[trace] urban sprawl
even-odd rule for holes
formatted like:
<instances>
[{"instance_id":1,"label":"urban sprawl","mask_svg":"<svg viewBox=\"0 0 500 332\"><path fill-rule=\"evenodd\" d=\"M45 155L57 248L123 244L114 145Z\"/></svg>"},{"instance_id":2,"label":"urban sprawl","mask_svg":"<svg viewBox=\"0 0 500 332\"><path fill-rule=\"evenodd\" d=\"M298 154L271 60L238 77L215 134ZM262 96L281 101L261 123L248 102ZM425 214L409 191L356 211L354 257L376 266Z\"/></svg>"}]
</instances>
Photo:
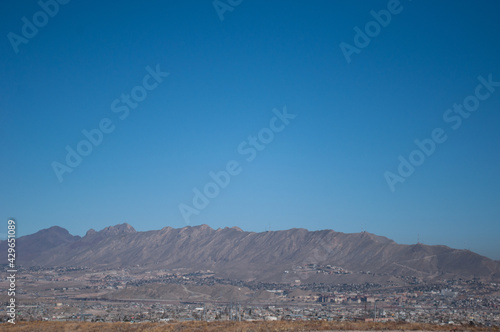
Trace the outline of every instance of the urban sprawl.
<instances>
[{"instance_id":1,"label":"urban sprawl","mask_svg":"<svg viewBox=\"0 0 500 332\"><path fill-rule=\"evenodd\" d=\"M207 321L226 320L250 321L255 320L300 320L381 321L411 322L441 324L461 324L485 326L500 326L500 288L498 284L474 278L469 280L461 279L443 280L437 283L424 282L415 277L399 276L405 285L367 283L359 284L340 284L306 283L293 277L302 269L318 273L340 274L349 272L338 267L309 265L296 267L291 271L284 271L285 283L270 283L241 281L219 278L211 271L184 272L180 269L174 270L113 269L101 270L86 267L70 268L43 268L39 267L19 268L17 274L16 307L17 321L50 320L64 321L139 322L159 322L201 320ZM8 279L0 282L0 298L7 304ZM1 319L4 323L8 318L3 305ZM178 295L175 290L182 290Z\"/></svg>"}]
</instances>

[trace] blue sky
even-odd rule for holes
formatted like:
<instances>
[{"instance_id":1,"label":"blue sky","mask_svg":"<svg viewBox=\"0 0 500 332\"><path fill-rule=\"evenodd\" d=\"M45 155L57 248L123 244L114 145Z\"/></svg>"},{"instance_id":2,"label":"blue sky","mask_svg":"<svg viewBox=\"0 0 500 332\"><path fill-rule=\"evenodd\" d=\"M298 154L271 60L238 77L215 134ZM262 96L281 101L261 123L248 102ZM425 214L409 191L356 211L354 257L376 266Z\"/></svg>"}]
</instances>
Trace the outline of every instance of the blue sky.
<instances>
[{"instance_id":1,"label":"blue sky","mask_svg":"<svg viewBox=\"0 0 500 332\"><path fill-rule=\"evenodd\" d=\"M52 16L37 13L44 9L35 1L2 2L0 6L2 41L0 45L0 111L2 120L0 178L2 184L0 208L6 234L8 217L18 220L18 235L25 235L56 224L82 236L88 230L126 222L140 231L208 223L212 228L238 226L250 232L298 227L353 232L365 230L405 243L443 244L500 259L500 173L500 87L494 89L456 130L443 117L446 111L475 93L479 76L500 82L500 24L497 15L500 5L495 2L451 1L401 1L389 23L372 33L369 44L351 55L349 64L339 45L343 42L355 46L355 26L364 31L367 23L375 20L370 11L380 12L395 4L390 1L230 1L220 0L233 9L224 12L222 21L211 1L161 1L127 2L71 1L59 7ZM398 175L399 155L407 159L417 147L413 141L429 139L434 128L441 128L447 137L402 183L395 183L393 192L384 175L387 171ZM212 180L208 173L223 171L230 160L237 161L241 171L187 222L179 209L180 203L193 208L194 188L201 190ZM81 131L97 129L101 121L108 118L113 127L81 162L59 180L52 163L66 164L66 145L74 150L85 137ZM249 163L237 146L269 127L275 111L296 115ZM110 105L135 90L148 93L124 119ZM147 78L152 90L142 89L148 68L170 73L159 82ZM24 16L29 22L40 20L37 34L28 38L23 37ZM13 46L11 32L24 39Z\"/></svg>"}]
</instances>

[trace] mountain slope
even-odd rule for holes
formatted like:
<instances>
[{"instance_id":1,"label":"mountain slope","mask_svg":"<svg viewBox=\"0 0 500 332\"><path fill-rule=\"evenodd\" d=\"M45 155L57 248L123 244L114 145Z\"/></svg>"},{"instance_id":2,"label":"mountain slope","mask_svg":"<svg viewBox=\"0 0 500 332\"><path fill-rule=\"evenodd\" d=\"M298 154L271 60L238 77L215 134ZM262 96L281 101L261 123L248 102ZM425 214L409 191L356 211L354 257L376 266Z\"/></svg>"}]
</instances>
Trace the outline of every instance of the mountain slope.
<instances>
[{"instance_id":1,"label":"mountain slope","mask_svg":"<svg viewBox=\"0 0 500 332\"><path fill-rule=\"evenodd\" d=\"M41 253L47 252L51 249L56 248L62 245L72 243L82 238L79 236L73 236L65 229L58 226L54 226L50 228L41 230L36 233L18 238L16 241L16 260L17 264L34 260L39 259ZM0 241L0 252L6 253L8 248L6 239L5 241ZM0 260L1 263L6 263L6 257L2 257Z\"/></svg>"},{"instance_id":2,"label":"mountain slope","mask_svg":"<svg viewBox=\"0 0 500 332\"><path fill-rule=\"evenodd\" d=\"M73 237L65 230L54 227L19 239L18 245L23 251L17 262L25 265L58 266L85 266L115 268L138 266L148 269L169 268L183 268L192 271L209 269L216 272L217 276L246 280L285 282L299 279L308 282L338 282L351 279L359 281L368 280L366 275L378 275L380 280L387 280L388 276L413 276L424 279L451 277L479 277L490 280L498 280L500 275L500 263L466 250L457 250L445 246L409 245L400 245L389 239L365 232L348 234L327 230L309 232L303 228L259 233L247 232L235 227L215 230L206 225L177 229L166 227L157 231L137 232L128 223L105 228L98 232L90 229L84 237ZM309 264L321 267L328 265L339 267L351 273L344 275L321 273L305 267Z\"/></svg>"}]
</instances>

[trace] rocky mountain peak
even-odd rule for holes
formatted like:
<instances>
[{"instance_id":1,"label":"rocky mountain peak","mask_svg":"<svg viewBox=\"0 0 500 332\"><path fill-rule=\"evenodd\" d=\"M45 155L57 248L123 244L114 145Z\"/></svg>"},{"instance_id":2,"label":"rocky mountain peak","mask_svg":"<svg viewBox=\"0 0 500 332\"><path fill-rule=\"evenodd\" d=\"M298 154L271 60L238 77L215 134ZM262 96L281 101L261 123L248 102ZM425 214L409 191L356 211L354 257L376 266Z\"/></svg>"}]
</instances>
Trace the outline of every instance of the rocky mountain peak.
<instances>
[{"instance_id":1,"label":"rocky mountain peak","mask_svg":"<svg viewBox=\"0 0 500 332\"><path fill-rule=\"evenodd\" d=\"M100 231L100 233L107 234L112 234L114 235L119 234L123 234L136 233L136 231L132 226L127 223L121 223L123 224L118 224L114 226L111 226L107 227Z\"/></svg>"}]
</instances>

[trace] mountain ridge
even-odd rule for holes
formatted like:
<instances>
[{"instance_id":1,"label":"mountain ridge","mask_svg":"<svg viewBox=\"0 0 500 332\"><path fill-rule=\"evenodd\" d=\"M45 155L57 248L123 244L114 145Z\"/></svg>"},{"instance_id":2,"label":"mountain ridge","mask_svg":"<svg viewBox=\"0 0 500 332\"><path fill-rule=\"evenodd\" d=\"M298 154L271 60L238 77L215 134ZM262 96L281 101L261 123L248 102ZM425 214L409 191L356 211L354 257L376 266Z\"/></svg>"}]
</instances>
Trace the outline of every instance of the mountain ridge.
<instances>
[{"instance_id":1,"label":"mountain ridge","mask_svg":"<svg viewBox=\"0 0 500 332\"><path fill-rule=\"evenodd\" d=\"M159 230L138 232L131 225L123 223L97 231L90 229L84 237L70 235L64 228L55 226L17 239L18 256L17 263L27 266L78 266L124 268L133 266L148 269L184 269L189 271L210 270L225 278L279 282L292 282L299 279L305 282L339 282L351 279L359 281L381 279L406 275L428 280L458 277L472 278L477 277L487 280L500 280L500 263L467 250L455 249L441 245L426 245L419 243L411 245L399 244L389 238L366 232L356 233L345 233L328 230L309 231L303 228L294 228L286 230L259 232L246 232L237 227L214 229L207 225L188 226L181 228L165 227ZM344 272L329 274L306 271L308 265L315 266L333 266ZM0 250L6 250L6 241L0 241ZM6 258L1 258L0 263L6 263Z\"/></svg>"}]
</instances>

